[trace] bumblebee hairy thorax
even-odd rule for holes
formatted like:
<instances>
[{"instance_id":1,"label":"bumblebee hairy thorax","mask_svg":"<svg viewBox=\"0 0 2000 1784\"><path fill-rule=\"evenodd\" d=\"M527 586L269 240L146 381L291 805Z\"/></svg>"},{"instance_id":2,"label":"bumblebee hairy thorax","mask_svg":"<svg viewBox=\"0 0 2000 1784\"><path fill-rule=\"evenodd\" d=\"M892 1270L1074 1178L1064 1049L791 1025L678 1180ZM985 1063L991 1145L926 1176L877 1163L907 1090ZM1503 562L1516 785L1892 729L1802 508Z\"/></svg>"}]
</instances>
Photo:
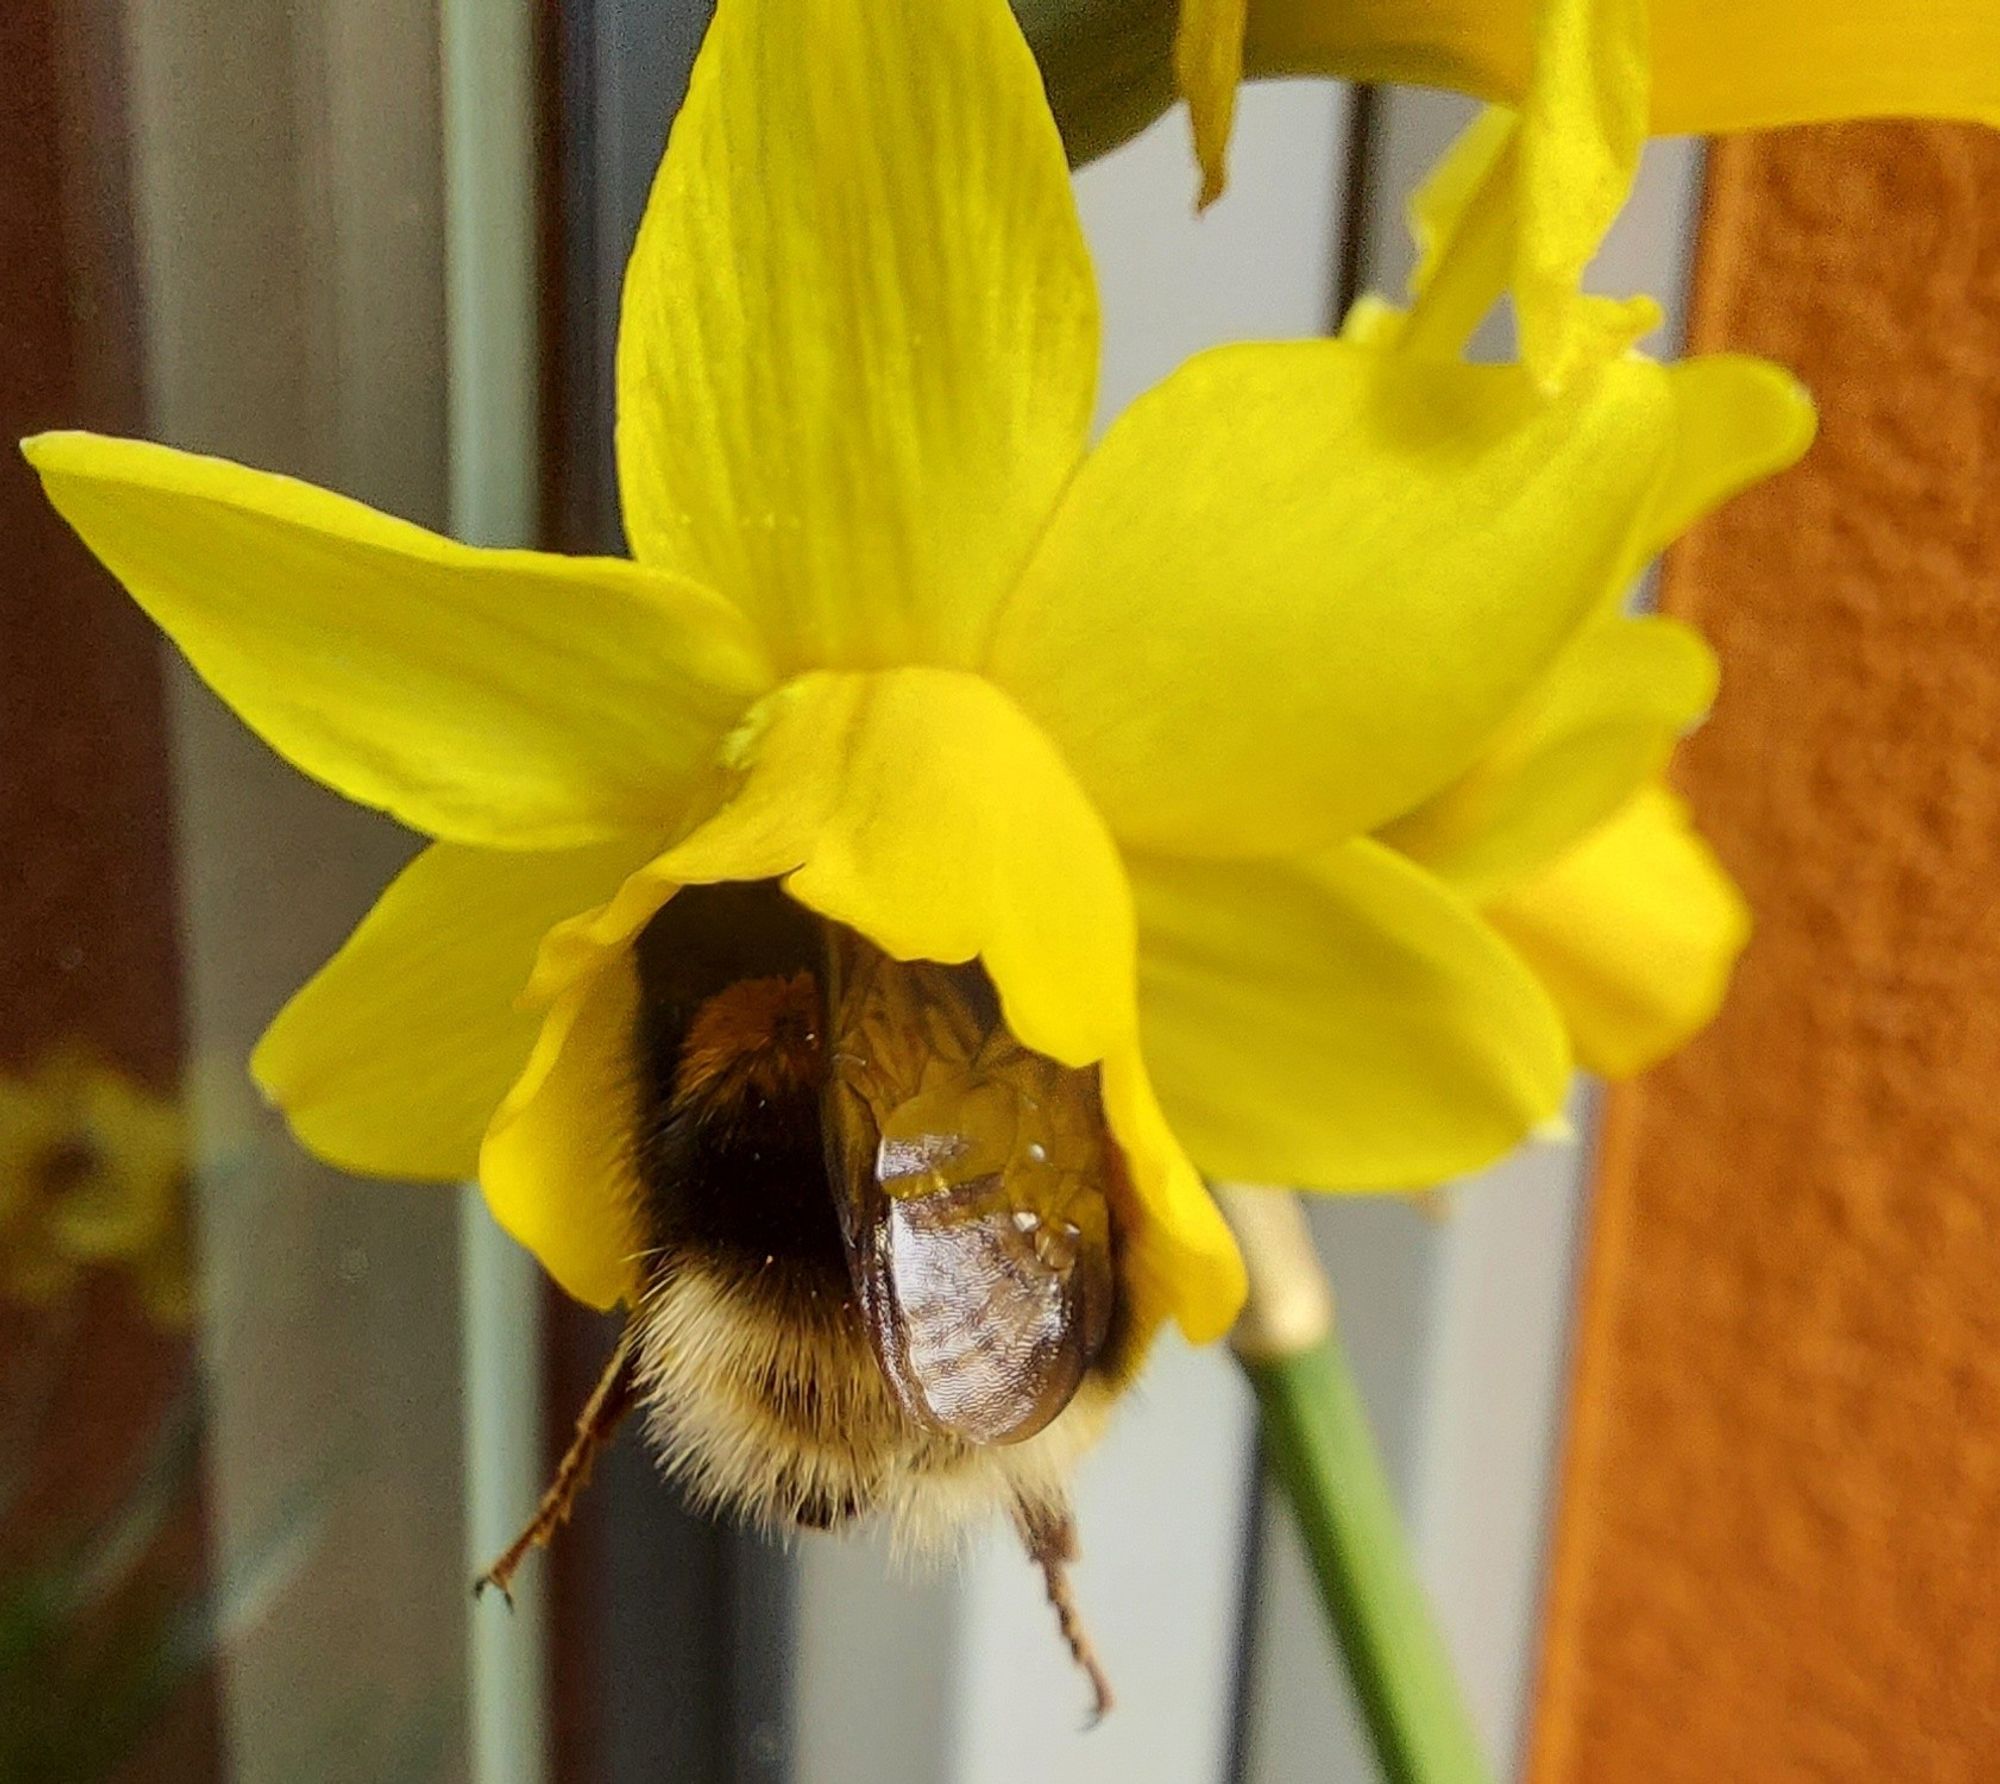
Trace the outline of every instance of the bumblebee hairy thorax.
<instances>
[{"instance_id":1,"label":"bumblebee hairy thorax","mask_svg":"<svg viewBox=\"0 0 2000 1784\"><path fill-rule=\"evenodd\" d=\"M1075 1548L1067 1485L1077 1459L1099 1434L1141 1348L1118 1287L1130 1186L1102 1116L1095 1071L1066 1068L1022 1046L1007 1030L992 986L979 966L896 961L764 883L687 888L639 936L630 1136L645 1284L621 1344L535 1522L487 1577L504 1588L521 1555L562 1521L594 1450L634 1405L661 1466L702 1505L781 1532L883 1518L903 1551L938 1551L996 1512L1010 1517L1044 1574L1064 1632L1105 1708L1110 1694L1078 1628L1062 1571Z\"/></svg>"}]
</instances>

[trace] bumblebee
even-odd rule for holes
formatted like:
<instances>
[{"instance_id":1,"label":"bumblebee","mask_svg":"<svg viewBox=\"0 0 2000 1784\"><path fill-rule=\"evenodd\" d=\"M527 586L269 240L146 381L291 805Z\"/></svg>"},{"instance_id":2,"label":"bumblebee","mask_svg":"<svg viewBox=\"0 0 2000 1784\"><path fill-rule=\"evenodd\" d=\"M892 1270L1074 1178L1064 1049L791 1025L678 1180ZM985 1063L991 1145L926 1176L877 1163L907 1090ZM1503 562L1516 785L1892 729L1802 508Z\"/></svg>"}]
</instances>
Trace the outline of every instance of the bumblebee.
<instances>
[{"instance_id":1,"label":"bumblebee","mask_svg":"<svg viewBox=\"0 0 2000 1784\"><path fill-rule=\"evenodd\" d=\"M881 1517L901 1549L934 1552L995 1512L1015 1523L1102 1715L1112 1695L1078 1620L1064 1571L1077 1549L1067 1483L1141 1359L1120 1287L1120 1258L1133 1213L1122 1157L1103 1120L1095 1070L1070 1069L1024 1047L1008 1032L992 985L978 965L898 961L763 883L684 889L640 935L630 1131L634 1226L644 1245L644 1289L534 1520L480 1582L505 1589L520 1560L563 1522L596 1452L635 1408L660 1467L699 1505L774 1531L834 1529Z\"/></svg>"}]
</instances>

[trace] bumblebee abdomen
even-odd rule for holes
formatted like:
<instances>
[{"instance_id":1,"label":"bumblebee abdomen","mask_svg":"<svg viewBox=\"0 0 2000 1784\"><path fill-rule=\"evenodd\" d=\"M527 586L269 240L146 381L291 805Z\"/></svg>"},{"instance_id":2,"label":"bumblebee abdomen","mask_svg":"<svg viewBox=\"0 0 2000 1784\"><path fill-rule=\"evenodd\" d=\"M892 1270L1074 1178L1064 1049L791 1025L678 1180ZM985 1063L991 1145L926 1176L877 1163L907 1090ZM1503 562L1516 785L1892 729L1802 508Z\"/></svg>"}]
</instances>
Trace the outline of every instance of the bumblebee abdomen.
<instances>
[{"instance_id":1,"label":"bumblebee abdomen","mask_svg":"<svg viewBox=\"0 0 2000 1784\"><path fill-rule=\"evenodd\" d=\"M952 1196L912 1205L909 1244L884 1253L853 1207L847 1157L866 1124L846 1123L841 1159L828 1156L825 1100L836 1047L864 1047L865 1038L828 1039L828 928L769 884L688 889L669 902L640 937L634 1152L647 1252L646 1290L635 1315L637 1388L656 1458L698 1503L768 1527L827 1529L879 1514L909 1550L939 1549L994 1513L1062 1522L1073 1464L1100 1430L1132 1361L1113 1330L1113 1251L1101 1200L1036 1194L1047 1215L1002 1203L965 1211ZM985 1033L999 1017L974 968L956 969L951 1009ZM857 1289L855 1245L871 1260L900 1265L890 1298ZM953 1392L990 1389L998 1414L940 1418L931 1402L964 1414ZM1070 1290L1073 1259L1052 1242L1065 1236L1092 1249L1088 1293ZM897 1389L884 1353L928 1387L928 1398ZM943 1275L933 1284L909 1246L930 1243ZM1057 1318L1022 1320L1061 1289ZM1067 1108L1035 1079L1038 1107ZM1047 1327L1068 1347L1050 1366ZM1016 1042L999 1068L1021 1074ZM1094 1108L1095 1081L1070 1087ZM1032 1147L1030 1163L1063 1150Z\"/></svg>"}]
</instances>

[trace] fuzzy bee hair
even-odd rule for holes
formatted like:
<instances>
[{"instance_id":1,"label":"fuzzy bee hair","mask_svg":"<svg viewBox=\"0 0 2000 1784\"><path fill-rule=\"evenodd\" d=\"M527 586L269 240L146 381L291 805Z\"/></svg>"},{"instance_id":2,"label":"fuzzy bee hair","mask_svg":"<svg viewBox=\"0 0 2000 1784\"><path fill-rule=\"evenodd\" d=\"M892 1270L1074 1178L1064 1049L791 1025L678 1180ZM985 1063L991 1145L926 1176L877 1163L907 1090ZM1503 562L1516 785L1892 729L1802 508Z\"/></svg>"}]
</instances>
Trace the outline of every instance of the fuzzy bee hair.
<instances>
[{"instance_id":1,"label":"fuzzy bee hair","mask_svg":"<svg viewBox=\"0 0 2000 1784\"><path fill-rule=\"evenodd\" d=\"M1068 1483L1081 1456L1099 1438L1121 1385L1108 1371L1088 1377L1067 1408L1045 1429L1018 1444L976 1445L916 1425L892 1397L851 1298L828 1297L820 1284L779 1268L749 1269L714 1260L688 1260L658 1278L636 1314L638 1391L651 1447L664 1471L698 1504L776 1531L831 1528L874 1516L885 1521L896 1554L911 1561L947 1554L998 1513L1028 1524L1057 1524L1068 1517Z\"/></svg>"}]
</instances>

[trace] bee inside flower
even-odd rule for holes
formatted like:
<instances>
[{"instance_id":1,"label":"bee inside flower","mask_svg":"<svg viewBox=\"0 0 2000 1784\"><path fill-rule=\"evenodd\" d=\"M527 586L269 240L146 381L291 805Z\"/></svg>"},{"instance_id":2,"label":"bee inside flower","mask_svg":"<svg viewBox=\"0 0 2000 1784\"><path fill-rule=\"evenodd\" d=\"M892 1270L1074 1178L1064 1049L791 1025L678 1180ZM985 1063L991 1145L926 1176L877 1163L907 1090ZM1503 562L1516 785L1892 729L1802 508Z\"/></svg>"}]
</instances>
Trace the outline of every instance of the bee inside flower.
<instances>
[{"instance_id":1,"label":"bee inside flower","mask_svg":"<svg viewBox=\"0 0 2000 1784\"><path fill-rule=\"evenodd\" d=\"M1678 388L1657 365L1618 356L1549 393L1523 373L1347 339L1241 345L1197 357L1090 443L1098 309L1062 148L1033 61L1003 0L721 0L655 185L625 284L618 359L619 484L635 561L471 549L297 482L139 442L47 434L26 447L54 503L241 717L298 767L432 839L264 1036L252 1069L307 1148L358 1173L480 1185L496 1217L581 1302L627 1309L625 1333L538 1518L492 1579L558 1524L600 1441L638 1404L663 1465L720 1508L788 1528L884 1514L913 1546L939 1546L994 1513L1015 1521L1087 1666L1068 1586L1070 1474L1167 1318L1200 1343L1226 1331L1243 1297L1243 1263L1203 1176L1338 1190L1430 1185L1488 1163L1561 1106L1572 1056L1557 1002L1466 896L1384 837L1413 812L1456 839L1463 814L1437 812L1591 626L1674 473ZM1602 775L1561 752L1538 762L1537 857L1609 809Z\"/></svg>"}]
</instances>

